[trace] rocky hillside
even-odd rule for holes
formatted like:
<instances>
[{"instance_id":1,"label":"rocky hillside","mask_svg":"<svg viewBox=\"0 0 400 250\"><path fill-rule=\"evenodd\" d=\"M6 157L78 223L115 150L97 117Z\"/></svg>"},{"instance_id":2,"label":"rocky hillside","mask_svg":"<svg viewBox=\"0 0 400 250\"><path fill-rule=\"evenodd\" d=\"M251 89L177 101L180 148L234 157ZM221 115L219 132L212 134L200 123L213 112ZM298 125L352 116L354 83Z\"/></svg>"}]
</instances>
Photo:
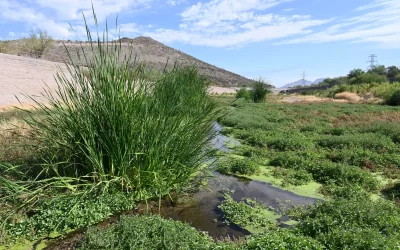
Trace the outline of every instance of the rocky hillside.
<instances>
[{"instance_id":1,"label":"rocky hillside","mask_svg":"<svg viewBox=\"0 0 400 250\"><path fill-rule=\"evenodd\" d=\"M144 61L149 66L158 70L164 69L167 62L169 67L173 66L175 62L179 63L181 65L195 65L198 67L200 74L206 76L211 80L213 85L228 87L241 86L249 86L253 81L239 75L206 63L180 51L165 45L148 37L138 37L133 39L126 38L122 38L121 41L123 48L123 53L128 53L131 45L133 53L140 61ZM56 62L62 62L68 57L62 41L57 41L49 50L45 52L42 58L43 59ZM80 43L67 41L66 40L65 44L70 52L75 51L80 48ZM89 45L86 43L82 43L84 47L89 51ZM83 66L86 66L83 60L79 63ZM76 52L72 55L76 58Z\"/></svg>"}]
</instances>

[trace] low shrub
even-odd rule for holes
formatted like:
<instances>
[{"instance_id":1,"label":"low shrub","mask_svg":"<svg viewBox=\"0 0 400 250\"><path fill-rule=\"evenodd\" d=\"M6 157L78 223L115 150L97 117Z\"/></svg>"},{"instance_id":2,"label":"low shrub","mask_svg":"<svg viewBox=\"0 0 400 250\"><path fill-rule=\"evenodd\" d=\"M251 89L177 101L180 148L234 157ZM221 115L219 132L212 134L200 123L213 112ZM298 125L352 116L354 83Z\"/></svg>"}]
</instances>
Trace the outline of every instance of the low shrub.
<instances>
[{"instance_id":1,"label":"low shrub","mask_svg":"<svg viewBox=\"0 0 400 250\"><path fill-rule=\"evenodd\" d=\"M399 237L400 221L400 209L395 206L390 202L382 200L373 201L362 196L348 199L337 199L333 201L321 203L308 209L304 214L301 221L296 227L295 232L317 239L328 249L397 249L400 245Z\"/></svg>"},{"instance_id":2,"label":"low shrub","mask_svg":"<svg viewBox=\"0 0 400 250\"><path fill-rule=\"evenodd\" d=\"M226 159L219 163L217 169L220 173L229 174L237 174L248 175L252 175L258 172L259 170L259 166L255 164L252 160L251 160L247 158L243 159Z\"/></svg>"},{"instance_id":3,"label":"low shrub","mask_svg":"<svg viewBox=\"0 0 400 250\"><path fill-rule=\"evenodd\" d=\"M297 186L304 185L308 183L313 180L312 178L312 174L311 174L304 170L283 169L283 168L278 167L276 168L275 168L272 174L274 177L283 179L283 185L292 185Z\"/></svg>"},{"instance_id":4,"label":"low shrub","mask_svg":"<svg viewBox=\"0 0 400 250\"><path fill-rule=\"evenodd\" d=\"M357 167L340 164L336 164L329 162L322 162L310 165L306 170L312 174L314 180L321 183L325 184L331 181L338 185L358 185L369 191L375 191L379 187L379 183L368 171L364 171Z\"/></svg>"},{"instance_id":5,"label":"low shrub","mask_svg":"<svg viewBox=\"0 0 400 250\"><path fill-rule=\"evenodd\" d=\"M250 100L252 99L252 95L251 91L250 91L245 88L239 88L241 89L237 90L236 94L236 98L244 98L246 100Z\"/></svg>"},{"instance_id":6,"label":"low shrub","mask_svg":"<svg viewBox=\"0 0 400 250\"><path fill-rule=\"evenodd\" d=\"M390 99L387 100L387 104L393 106L400 106L400 89L398 90L394 93L393 94L390 98Z\"/></svg>"},{"instance_id":7,"label":"low shrub","mask_svg":"<svg viewBox=\"0 0 400 250\"><path fill-rule=\"evenodd\" d=\"M269 229L276 228L276 222L266 218L263 212L266 208L255 200L247 199L243 201L237 202L233 200L231 196L225 195L224 200L219 207L224 213L224 218L226 219L226 223L234 223L242 227L250 226L255 228L262 229Z\"/></svg>"},{"instance_id":8,"label":"low shrub","mask_svg":"<svg viewBox=\"0 0 400 250\"><path fill-rule=\"evenodd\" d=\"M296 234L288 230L279 230L277 231L270 231L264 234L256 236L252 236L247 239L247 244L246 249L253 250L273 249L280 250L301 250L305 249L312 250L322 250L326 248L321 243L316 240L309 237Z\"/></svg>"},{"instance_id":9,"label":"low shrub","mask_svg":"<svg viewBox=\"0 0 400 250\"><path fill-rule=\"evenodd\" d=\"M359 197L364 197L365 199L369 199L370 195L370 194L363 189L360 185L357 185L350 183L343 185L337 185L334 180L332 180L323 185L321 192L334 198L337 199L341 198L342 199L351 199Z\"/></svg>"},{"instance_id":10,"label":"low shrub","mask_svg":"<svg viewBox=\"0 0 400 250\"><path fill-rule=\"evenodd\" d=\"M269 148L274 149L280 151L281 151L304 150L313 147L313 142L308 138L302 134L289 133L285 134L278 134L274 136L267 137L265 143Z\"/></svg>"},{"instance_id":11,"label":"low shrub","mask_svg":"<svg viewBox=\"0 0 400 250\"><path fill-rule=\"evenodd\" d=\"M326 153L326 158L333 162L337 163L341 163L367 169L371 171L381 171L389 166L393 166L400 170L400 155L397 153L386 153L384 154L366 149L361 149L357 150L331 150Z\"/></svg>"},{"instance_id":12,"label":"low shrub","mask_svg":"<svg viewBox=\"0 0 400 250\"><path fill-rule=\"evenodd\" d=\"M145 250L149 249L170 250L180 249L184 250L193 249L211 249L215 244L212 239L205 233L200 232L188 225L178 221L162 219L161 217L154 215L149 216L135 216L131 217L125 216L121 216L119 222L114 224L109 227L104 229L94 228L89 229L85 236L83 243L82 249L86 250L109 249L113 249L117 250L124 249L132 249Z\"/></svg>"},{"instance_id":13,"label":"low shrub","mask_svg":"<svg viewBox=\"0 0 400 250\"><path fill-rule=\"evenodd\" d=\"M385 149L388 150L392 149L396 146L391 139L386 136L378 134L368 133L363 134L352 135L338 136L322 136L315 142L321 147L334 149L353 148L362 148L374 150L381 150Z\"/></svg>"},{"instance_id":14,"label":"low shrub","mask_svg":"<svg viewBox=\"0 0 400 250\"><path fill-rule=\"evenodd\" d=\"M134 197L117 191L97 195L93 192L82 195L76 195L62 196L43 202L36 207L33 211L28 212L33 215L21 221L14 223L9 223L6 227L8 234L14 238L25 237L30 239L42 237L54 232L65 233L71 230L92 225L99 222L120 211L129 210L134 209Z\"/></svg>"},{"instance_id":15,"label":"low shrub","mask_svg":"<svg viewBox=\"0 0 400 250\"><path fill-rule=\"evenodd\" d=\"M323 160L323 156L317 153L310 151L304 151L300 152L296 151L291 151L287 152L278 152L270 162L270 166L282 167L287 169L302 170L308 169L308 165L309 166L314 163Z\"/></svg>"},{"instance_id":16,"label":"low shrub","mask_svg":"<svg viewBox=\"0 0 400 250\"><path fill-rule=\"evenodd\" d=\"M358 130L362 133L376 133L384 135L390 137L394 143L396 143L400 144L400 124L396 122L388 121L375 121L371 123L370 123L365 126L360 127Z\"/></svg>"}]
</instances>

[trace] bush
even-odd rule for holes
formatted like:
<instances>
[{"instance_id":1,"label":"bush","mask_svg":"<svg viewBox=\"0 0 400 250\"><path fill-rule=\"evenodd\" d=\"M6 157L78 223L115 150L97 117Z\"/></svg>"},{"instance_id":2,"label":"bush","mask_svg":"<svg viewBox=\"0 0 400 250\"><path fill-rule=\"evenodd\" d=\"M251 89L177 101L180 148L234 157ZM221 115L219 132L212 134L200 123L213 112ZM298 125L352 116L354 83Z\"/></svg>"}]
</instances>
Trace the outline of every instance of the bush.
<instances>
[{"instance_id":1,"label":"bush","mask_svg":"<svg viewBox=\"0 0 400 250\"><path fill-rule=\"evenodd\" d=\"M42 57L45 51L46 50L50 48L54 42L52 38L48 35L46 31L41 30L37 30L37 31L32 30L29 38L25 38L23 39L25 52L29 54L31 57L40 58Z\"/></svg>"},{"instance_id":2,"label":"bush","mask_svg":"<svg viewBox=\"0 0 400 250\"><path fill-rule=\"evenodd\" d=\"M395 106L400 106L400 89L396 91L390 98L387 102L388 105Z\"/></svg>"},{"instance_id":3,"label":"bush","mask_svg":"<svg viewBox=\"0 0 400 250\"><path fill-rule=\"evenodd\" d=\"M251 92L252 96L252 98L255 103L264 102L265 100L266 95L271 92L271 91L266 88L268 84L267 84L262 80L260 80L253 84L253 88Z\"/></svg>"},{"instance_id":4,"label":"bush","mask_svg":"<svg viewBox=\"0 0 400 250\"><path fill-rule=\"evenodd\" d=\"M284 180L283 185L292 185L297 186L304 185L312 181L312 175L306 171L305 170L301 170L285 169L278 167L279 168L275 168L272 174L273 176L277 178L281 178Z\"/></svg>"},{"instance_id":5,"label":"bush","mask_svg":"<svg viewBox=\"0 0 400 250\"><path fill-rule=\"evenodd\" d=\"M120 179L114 183L121 183L123 189L149 195L161 196L188 182L191 175L200 167L207 152L206 147L213 134L211 126L215 104L209 99L207 92L208 81L199 75L195 67L175 67L167 72L154 83L146 80L145 72L143 64L135 66L132 73L132 58L123 56L121 44L112 42L94 43L89 36L90 45L81 51L85 55L86 65L92 65L86 73L70 58L72 64L66 65L72 77L63 73L58 75L57 82L59 87L55 95L51 94L44 95L50 105L38 104L38 109L45 112L44 120L39 120L32 117L31 127L42 143L38 147L47 154L46 160L54 164L60 163L54 171L64 176L79 178L90 175L94 181L108 181ZM86 55L89 46L94 57Z\"/></svg>"},{"instance_id":6,"label":"bush","mask_svg":"<svg viewBox=\"0 0 400 250\"><path fill-rule=\"evenodd\" d=\"M220 162L217 169L220 173L231 174L232 174L253 175L259 171L259 166L258 166L248 158L244 158L246 159L230 159Z\"/></svg>"},{"instance_id":7,"label":"bush","mask_svg":"<svg viewBox=\"0 0 400 250\"><path fill-rule=\"evenodd\" d=\"M317 239L329 249L395 249L399 247L400 209L395 206L390 202L382 200L373 201L363 196L347 199L339 199L329 202L320 203L315 206L310 208L303 216L301 221L296 228L296 232Z\"/></svg>"},{"instance_id":8,"label":"bush","mask_svg":"<svg viewBox=\"0 0 400 250\"><path fill-rule=\"evenodd\" d=\"M121 216L119 222L105 229L94 228L89 229L84 240L82 248L86 250L109 249L113 249L117 250L124 249L136 249L140 250L155 249L171 250L180 249L184 250L193 249L208 249L215 244L212 239L205 233L201 233L194 228L178 221L170 220L165 220L158 216L153 215L151 216L133 216L135 217Z\"/></svg>"},{"instance_id":9,"label":"bush","mask_svg":"<svg viewBox=\"0 0 400 250\"><path fill-rule=\"evenodd\" d=\"M325 136L321 137L317 140L317 144L322 147L327 148L333 149L354 148L363 148L367 149L380 150L384 149L388 150L392 149L396 146L391 139L386 136L378 134L370 133L363 134L352 135L336 136Z\"/></svg>"},{"instance_id":10,"label":"bush","mask_svg":"<svg viewBox=\"0 0 400 250\"><path fill-rule=\"evenodd\" d=\"M23 221L16 223L7 225L7 233L14 238L22 236L31 239L47 235L54 232L65 233L75 229L89 226L99 222L120 211L129 210L134 209L134 197L117 191L100 195L92 193L85 195L73 195L57 197L48 201L41 202L35 209L32 216Z\"/></svg>"},{"instance_id":11,"label":"bush","mask_svg":"<svg viewBox=\"0 0 400 250\"><path fill-rule=\"evenodd\" d=\"M238 202L234 201L229 195L224 195L224 200L219 207L223 212L226 223L234 223L242 227L250 227L260 229L272 229L276 228L276 221L266 218L264 212L266 209L263 205L254 200L248 199Z\"/></svg>"},{"instance_id":12,"label":"bush","mask_svg":"<svg viewBox=\"0 0 400 250\"><path fill-rule=\"evenodd\" d=\"M237 90L236 94L236 98L245 98L243 99L248 100L252 99L252 92L246 89L247 88L242 88L238 90Z\"/></svg>"},{"instance_id":13,"label":"bush","mask_svg":"<svg viewBox=\"0 0 400 250\"><path fill-rule=\"evenodd\" d=\"M365 84L378 83L382 83L387 82L387 77L383 75L381 75L374 73L365 73L350 79L350 84Z\"/></svg>"},{"instance_id":14,"label":"bush","mask_svg":"<svg viewBox=\"0 0 400 250\"><path fill-rule=\"evenodd\" d=\"M247 249L252 250L274 249L281 250L301 250L305 249L312 250L320 250L325 249L321 243L316 240L309 237L295 234L288 230L281 230L277 231L270 231L267 233L257 236L252 236L247 239Z\"/></svg>"},{"instance_id":15,"label":"bush","mask_svg":"<svg viewBox=\"0 0 400 250\"><path fill-rule=\"evenodd\" d=\"M322 162L313 164L307 168L308 172L312 173L313 179L323 184L328 183L332 181L338 185L358 185L369 191L375 191L379 186L378 181L368 172L361 169L357 167L340 164L336 164L328 162Z\"/></svg>"}]
</instances>

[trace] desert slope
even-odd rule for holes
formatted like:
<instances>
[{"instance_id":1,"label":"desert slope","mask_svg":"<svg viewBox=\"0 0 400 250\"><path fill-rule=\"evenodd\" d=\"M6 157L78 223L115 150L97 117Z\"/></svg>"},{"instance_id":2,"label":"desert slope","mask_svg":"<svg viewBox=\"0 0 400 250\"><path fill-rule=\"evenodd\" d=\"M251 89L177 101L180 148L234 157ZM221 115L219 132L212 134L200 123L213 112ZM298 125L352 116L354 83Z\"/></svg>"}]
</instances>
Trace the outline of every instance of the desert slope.
<instances>
[{"instance_id":1,"label":"desert slope","mask_svg":"<svg viewBox=\"0 0 400 250\"><path fill-rule=\"evenodd\" d=\"M133 39L125 38L121 38L122 48L122 53L127 54L131 45L134 57L136 56L140 61L144 61L150 67L160 70L164 69L168 61L168 66L172 67L175 62L187 66L195 65L198 67L200 74L206 76L212 81L212 85L228 87L243 86L249 86L253 81L239 75L206 63L180 51L165 45L148 37L138 37ZM75 51L80 48L80 43L67 41L63 42L59 41L43 55L43 59L56 62L64 62L68 57L64 45L64 43L76 61L77 58ZM82 44L87 52L91 53L88 43L82 43ZM78 64L85 66L85 62L82 59Z\"/></svg>"},{"instance_id":2,"label":"desert slope","mask_svg":"<svg viewBox=\"0 0 400 250\"><path fill-rule=\"evenodd\" d=\"M32 102L30 99L25 97L22 93L35 96L41 95L46 84L53 90L57 85L54 76L59 69L65 70L64 64L19 56L3 54L0 53L0 106L11 105L15 105L19 104L18 99L24 104L31 104Z\"/></svg>"}]
</instances>

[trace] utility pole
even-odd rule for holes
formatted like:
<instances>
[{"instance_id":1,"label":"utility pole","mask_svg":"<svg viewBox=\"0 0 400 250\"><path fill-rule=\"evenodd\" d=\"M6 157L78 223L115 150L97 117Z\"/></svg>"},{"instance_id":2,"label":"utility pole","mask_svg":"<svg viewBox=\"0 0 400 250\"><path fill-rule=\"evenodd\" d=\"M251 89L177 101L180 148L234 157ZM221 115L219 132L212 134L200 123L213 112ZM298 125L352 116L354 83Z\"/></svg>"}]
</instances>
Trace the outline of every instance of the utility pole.
<instances>
[{"instance_id":1,"label":"utility pole","mask_svg":"<svg viewBox=\"0 0 400 250\"><path fill-rule=\"evenodd\" d=\"M366 62L370 64L369 66L369 70L370 70L376 67L378 62L377 60L377 56L376 54L372 54L369 56L369 60Z\"/></svg>"},{"instance_id":2,"label":"utility pole","mask_svg":"<svg viewBox=\"0 0 400 250\"><path fill-rule=\"evenodd\" d=\"M305 71L303 71L302 76L302 85L305 86L305 83L307 75Z\"/></svg>"}]
</instances>

